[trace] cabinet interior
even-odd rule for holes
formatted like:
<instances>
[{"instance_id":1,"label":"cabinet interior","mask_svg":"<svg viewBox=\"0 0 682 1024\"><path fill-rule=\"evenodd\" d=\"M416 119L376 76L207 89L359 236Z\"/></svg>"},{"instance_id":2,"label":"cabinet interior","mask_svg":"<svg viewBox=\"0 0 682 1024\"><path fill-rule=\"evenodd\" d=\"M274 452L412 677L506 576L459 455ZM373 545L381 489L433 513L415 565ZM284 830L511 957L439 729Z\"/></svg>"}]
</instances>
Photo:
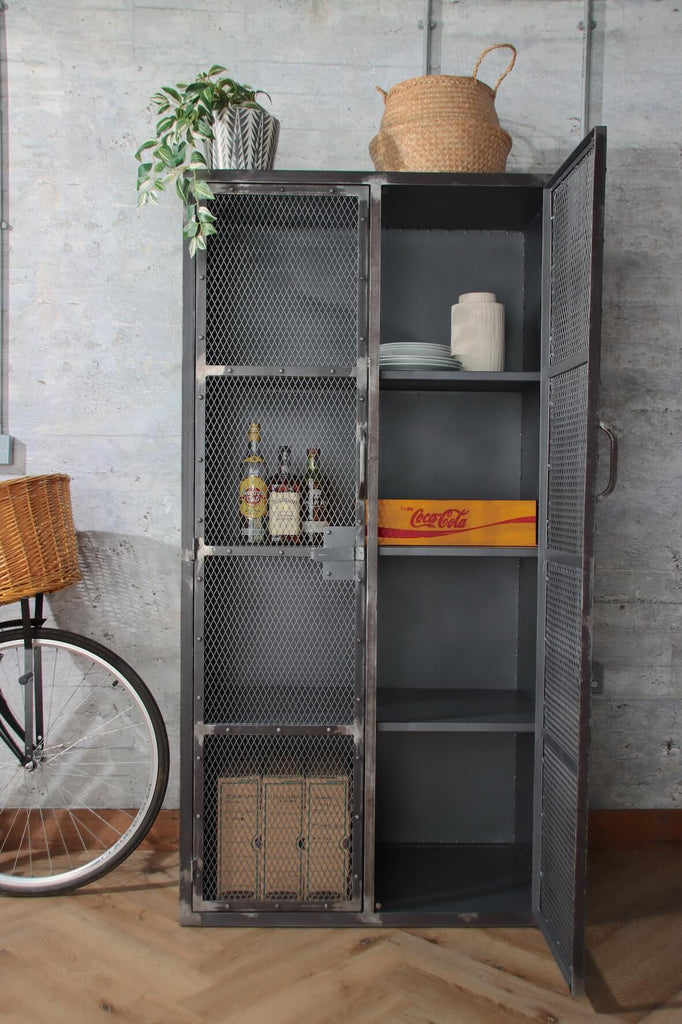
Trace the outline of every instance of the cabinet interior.
<instances>
[{"instance_id":1,"label":"cabinet interior","mask_svg":"<svg viewBox=\"0 0 682 1024\"><path fill-rule=\"evenodd\" d=\"M450 309L462 293L477 291L493 292L505 307L505 371L538 371L540 366L542 189L495 186L463 186L455 190L440 186L417 186L385 186L382 197L381 280L381 342L428 342L450 345Z\"/></svg>"},{"instance_id":2,"label":"cabinet interior","mask_svg":"<svg viewBox=\"0 0 682 1024\"><path fill-rule=\"evenodd\" d=\"M530 907L537 591L536 549L380 548L377 583L377 720L375 901L382 912L529 914ZM450 345L450 307L467 291L493 291L505 307L505 373L484 375L381 371L379 417L379 499L538 499L542 190L532 188L408 186L383 188L381 247L381 342L432 342Z\"/></svg>"}]
</instances>

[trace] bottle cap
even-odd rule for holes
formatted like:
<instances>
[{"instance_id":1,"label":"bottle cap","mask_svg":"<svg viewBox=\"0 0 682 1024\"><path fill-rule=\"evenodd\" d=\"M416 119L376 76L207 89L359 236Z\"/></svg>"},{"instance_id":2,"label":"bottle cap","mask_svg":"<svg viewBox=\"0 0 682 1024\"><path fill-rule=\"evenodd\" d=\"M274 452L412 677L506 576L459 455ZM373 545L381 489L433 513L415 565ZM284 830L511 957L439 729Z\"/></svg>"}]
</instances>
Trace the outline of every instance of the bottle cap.
<instances>
[{"instance_id":1,"label":"bottle cap","mask_svg":"<svg viewBox=\"0 0 682 1024\"><path fill-rule=\"evenodd\" d=\"M249 427L248 435L249 441L261 441L260 424L256 422L252 422Z\"/></svg>"}]
</instances>

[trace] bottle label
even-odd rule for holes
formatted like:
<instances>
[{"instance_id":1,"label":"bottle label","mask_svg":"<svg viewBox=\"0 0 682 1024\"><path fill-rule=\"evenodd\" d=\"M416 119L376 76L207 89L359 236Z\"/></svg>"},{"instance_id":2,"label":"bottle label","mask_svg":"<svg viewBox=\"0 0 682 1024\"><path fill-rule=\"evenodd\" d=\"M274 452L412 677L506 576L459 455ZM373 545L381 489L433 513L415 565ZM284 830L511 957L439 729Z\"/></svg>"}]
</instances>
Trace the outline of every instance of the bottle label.
<instances>
[{"instance_id":1,"label":"bottle label","mask_svg":"<svg viewBox=\"0 0 682 1024\"><path fill-rule=\"evenodd\" d=\"M323 498L321 489L313 484L309 483L308 490L306 496L306 518L302 526L302 532L308 534L321 532L328 524L326 517L326 511L323 504Z\"/></svg>"},{"instance_id":2,"label":"bottle label","mask_svg":"<svg viewBox=\"0 0 682 1024\"><path fill-rule=\"evenodd\" d=\"M269 532L271 536L297 536L300 531L300 494L292 491L274 491L270 493Z\"/></svg>"},{"instance_id":3,"label":"bottle label","mask_svg":"<svg viewBox=\"0 0 682 1024\"><path fill-rule=\"evenodd\" d=\"M240 484L239 490L240 512L246 519L260 519L265 515L267 507L267 486L261 477L254 475L245 477Z\"/></svg>"}]
</instances>

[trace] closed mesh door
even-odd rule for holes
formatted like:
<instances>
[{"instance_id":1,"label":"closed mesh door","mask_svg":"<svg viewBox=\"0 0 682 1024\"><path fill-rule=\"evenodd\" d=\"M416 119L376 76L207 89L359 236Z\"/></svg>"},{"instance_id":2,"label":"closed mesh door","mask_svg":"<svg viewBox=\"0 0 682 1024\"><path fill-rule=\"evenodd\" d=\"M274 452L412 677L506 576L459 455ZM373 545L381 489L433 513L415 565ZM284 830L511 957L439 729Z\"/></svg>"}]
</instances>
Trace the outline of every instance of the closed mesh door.
<instances>
[{"instance_id":1,"label":"closed mesh door","mask_svg":"<svg viewBox=\"0 0 682 1024\"><path fill-rule=\"evenodd\" d=\"M357 838L362 772L361 754L364 648L364 521L362 444L366 428L367 189L216 185L216 232L197 270L195 454L196 567L194 581L195 800L193 909L203 912L360 909L360 844Z\"/></svg>"},{"instance_id":2,"label":"closed mesh door","mask_svg":"<svg viewBox=\"0 0 682 1024\"><path fill-rule=\"evenodd\" d=\"M322 909L349 903L359 891L356 832L356 762L351 736L240 735L207 737L204 744L203 771L204 808L202 901L230 904L235 910L261 904L263 909Z\"/></svg>"},{"instance_id":3,"label":"closed mesh door","mask_svg":"<svg viewBox=\"0 0 682 1024\"><path fill-rule=\"evenodd\" d=\"M601 222L603 214L604 136L598 129L546 190L545 242L549 249L549 334L544 347L542 374L547 472L542 484L539 541L539 624L537 765L533 901L534 912L570 988L581 991L584 966L584 899L587 797L586 784L591 645L589 628L592 580L592 546L600 288Z\"/></svg>"},{"instance_id":4,"label":"closed mesh door","mask_svg":"<svg viewBox=\"0 0 682 1024\"><path fill-rule=\"evenodd\" d=\"M278 364L293 365L348 364L355 363L359 313L358 297L360 216L358 195L294 192L247 192L218 195L211 208L217 219L217 234L212 237L207 263L206 306L206 362L242 366Z\"/></svg>"},{"instance_id":5,"label":"closed mesh door","mask_svg":"<svg viewBox=\"0 0 682 1024\"><path fill-rule=\"evenodd\" d=\"M303 725L352 724L355 712L356 663L356 588L354 580L327 581L319 564L305 557L254 556L246 555L207 558L205 564L204 650L204 713L206 722L263 725Z\"/></svg>"}]
</instances>

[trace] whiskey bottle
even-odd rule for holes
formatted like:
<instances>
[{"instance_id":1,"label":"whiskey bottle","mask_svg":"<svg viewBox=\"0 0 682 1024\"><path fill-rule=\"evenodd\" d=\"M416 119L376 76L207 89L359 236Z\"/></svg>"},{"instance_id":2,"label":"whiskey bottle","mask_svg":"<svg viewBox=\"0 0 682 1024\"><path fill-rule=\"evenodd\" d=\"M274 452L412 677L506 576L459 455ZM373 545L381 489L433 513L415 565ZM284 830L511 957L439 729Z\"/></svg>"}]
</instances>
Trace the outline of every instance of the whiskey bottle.
<instances>
[{"instance_id":1,"label":"whiskey bottle","mask_svg":"<svg viewBox=\"0 0 682 1024\"><path fill-rule=\"evenodd\" d=\"M268 495L266 482L267 474L266 464L260 450L261 433L259 423L251 422L248 433L249 447L247 453L242 459L242 473L239 491L240 532L242 541L248 544L260 544L266 540L265 526L267 513Z\"/></svg>"},{"instance_id":2,"label":"whiskey bottle","mask_svg":"<svg viewBox=\"0 0 682 1024\"><path fill-rule=\"evenodd\" d=\"M300 484L291 474L291 446L284 445L278 449L278 470L270 482L268 499L269 503L269 534L271 544L298 544L300 532Z\"/></svg>"},{"instance_id":3,"label":"whiskey bottle","mask_svg":"<svg viewBox=\"0 0 682 1024\"><path fill-rule=\"evenodd\" d=\"M323 531L328 525L325 501L326 501L325 487L320 474L319 464L320 460L320 449L311 447L306 450L307 464L303 487L302 502L302 517L301 532L313 544L323 543Z\"/></svg>"}]
</instances>

